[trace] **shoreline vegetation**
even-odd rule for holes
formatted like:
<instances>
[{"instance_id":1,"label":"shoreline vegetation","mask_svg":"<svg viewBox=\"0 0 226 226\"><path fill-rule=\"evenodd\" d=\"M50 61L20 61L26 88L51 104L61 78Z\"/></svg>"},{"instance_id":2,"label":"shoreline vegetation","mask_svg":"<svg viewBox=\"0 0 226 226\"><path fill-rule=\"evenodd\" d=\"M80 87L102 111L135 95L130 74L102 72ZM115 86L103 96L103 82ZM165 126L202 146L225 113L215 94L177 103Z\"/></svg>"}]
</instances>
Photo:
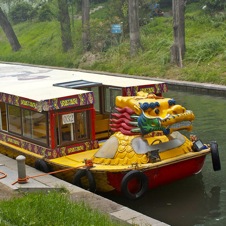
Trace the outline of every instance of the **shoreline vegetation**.
<instances>
[{"instance_id":1,"label":"shoreline vegetation","mask_svg":"<svg viewBox=\"0 0 226 226\"><path fill-rule=\"evenodd\" d=\"M140 27L140 32L142 49L135 57L130 57L129 50L129 39L128 34L111 34L110 30L109 23L105 23L108 8L106 2L104 7L91 14L91 33L93 48L91 52L82 53L81 32L81 20L77 18L73 23L72 32L74 48L68 52L64 53L62 47L59 21L55 20L45 22L29 21L13 25L13 27L22 47L19 51L13 52L2 30L0 28L0 61L11 62L18 62L38 65L53 66L123 74L142 76L153 78L169 79L226 85L226 34L225 30L226 26L226 15L224 12L214 15L208 15L198 2L186 5L185 19L186 51L182 69L170 63L170 48L173 43L172 15L170 10L166 11L164 17L159 17L149 18L147 23Z\"/></svg>"},{"instance_id":2,"label":"shoreline vegetation","mask_svg":"<svg viewBox=\"0 0 226 226\"><path fill-rule=\"evenodd\" d=\"M89 70L149 77L153 78L170 79L215 84L226 85L226 17L225 13L218 14L210 16L204 11L199 3L187 4L185 16L186 53L182 69L170 63L170 48L173 43L173 39L172 16L169 9L166 13L164 17L156 17L148 19L148 22L140 27L142 50L134 57L129 57L129 40L128 35L122 34L113 35L110 32L109 24L104 22L107 11L107 7L101 8L98 12L94 12L91 16L93 51L83 54L81 46L81 20L77 19L73 22L72 32L74 48L67 53L63 53L62 48L60 29L60 23L56 20L44 22L28 21L14 25L13 27L22 47L19 51L13 52L1 28L0 31L0 61L4 62L19 63ZM72 203L69 198L68 194L64 192L59 193L51 192L47 194L36 193L32 194L25 194L20 197L13 197L8 200L0 200L0 225L6 226L9 225L60 225L106 225L111 226L122 225L118 222L112 221L108 216L92 210L83 203Z\"/></svg>"},{"instance_id":3,"label":"shoreline vegetation","mask_svg":"<svg viewBox=\"0 0 226 226\"><path fill-rule=\"evenodd\" d=\"M86 204L82 202L74 202L70 200L70 196L63 188L61 192L52 191L47 193L43 193L39 192L19 194L19 196L15 196L15 194L12 198L5 200L0 200L0 225L4 226L13 225L21 226L23 225L27 225L44 226L42 225L67 226L75 225L82 226L91 226L89 225L98 226L123 226L127 225L126 223L119 221L115 219L111 219L108 215L100 212L100 211L92 209Z\"/></svg>"}]
</instances>

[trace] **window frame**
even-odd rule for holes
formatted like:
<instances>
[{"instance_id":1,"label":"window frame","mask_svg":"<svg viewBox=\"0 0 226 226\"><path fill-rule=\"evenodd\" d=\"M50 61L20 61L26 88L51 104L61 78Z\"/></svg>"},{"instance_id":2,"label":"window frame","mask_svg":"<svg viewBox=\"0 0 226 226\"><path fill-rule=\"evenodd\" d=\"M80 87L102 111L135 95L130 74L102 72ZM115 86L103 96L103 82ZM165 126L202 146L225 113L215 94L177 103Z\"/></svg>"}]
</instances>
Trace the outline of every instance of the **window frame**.
<instances>
[{"instance_id":1,"label":"window frame","mask_svg":"<svg viewBox=\"0 0 226 226\"><path fill-rule=\"evenodd\" d=\"M87 109L79 109L67 111L63 111L55 112L55 125L57 125L56 129L55 127L56 139L56 146L59 147L66 146L71 144L80 143L88 141L90 141L92 136L91 125L91 110L86 108ZM62 116L69 114L74 114L74 121L75 122L66 124L66 125L70 125L71 129L69 132L71 133L66 135L71 138L71 139L66 140L63 140L63 129L67 127L62 128L63 124L62 123ZM78 124L76 124L76 121L77 115L85 112L86 114L85 118L86 122L85 124L83 119L83 123L82 123L85 127L86 132L85 133L85 137L79 138L78 133ZM73 135L73 139L72 140L72 135Z\"/></svg>"},{"instance_id":2,"label":"window frame","mask_svg":"<svg viewBox=\"0 0 226 226\"><path fill-rule=\"evenodd\" d=\"M0 131L5 132L19 138L21 138L30 142L47 147L49 146L49 131L48 116L48 112L39 112L25 108L22 108L18 106L10 104L5 103L6 116L7 130L2 129L2 124L0 130ZM25 130L25 126L23 122L24 118L24 112L26 111L30 113L29 117L30 116L33 114L42 114L43 117L44 115L44 120L42 121L44 124L44 131L46 131L42 134L45 135L43 141L39 140L38 137L35 137L31 134L36 130L30 127L31 136L27 135L26 136L24 132ZM13 126L12 119L10 119L10 111L9 108L12 108L11 110L13 111L13 108L16 109L18 111L19 115L18 119L20 128L16 131L12 129L13 127L10 128L10 122L12 127ZM1 111L0 113L0 114L2 118ZM11 114L12 118L13 116L13 114ZM5 102L0 102L3 103ZM32 116L31 119L32 121Z\"/></svg>"},{"instance_id":3,"label":"window frame","mask_svg":"<svg viewBox=\"0 0 226 226\"><path fill-rule=\"evenodd\" d=\"M49 134L48 118L48 114L45 112L39 112L21 108L22 116L22 123L24 120L24 112L26 111L30 112L30 126L31 126L30 131L31 136L28 136L24 134L25 126L23 122L22 125L22 133L23 137L25 137L30 140L34 140L36 142L41 143L47 145L49 145L49 138L48 140ZM43 133L44 136L45 134L45 142L39 141L41 140L37 138L39 137L34 135L36 133L42 133L41 129L34 128L35 123L38 126L39 123L43 123L44 125L44 130L42 130L47 132ZM35 117L31 117L35 114L39 114L43 116L44 116L44 120L37 122L33 122L35 121Z\"/></svg>"},{"instance_id":4,"label":"window frame","mask_svg":"<svg viewBox=\"0 0 226 226\"><path fill-rule=\"evenodd\" d=\"M105 98L103 98L104 100L103 99L104 107L103 105L104 111L104 113L107 114L111 113L114 110L115 104L116 95L117 96L119 95L117 94L112 93L115 91L117 92L120 92L121 97L122 95L122 91L123 91L121 87L105 86L104 89L104 94ZM109 108L108 110L108 106L107 102L109 102ZM107 99L108 93L106 92L109 92L109 96Z\"/></svg>"},{"instance_id":5,"label":"window frame","mask_svg":"<svg viewBox=\"0 0 226 226\"><path fill-rule=\"evenodd\" d=\"M0 102L0 131L3 131L8 132L8 123L7 112L7 108L6 103L2 102ZM2 108L3 106L4 108L5 115L3 117L2 111L3 113ZM3 128L3 119L5 122L6 129Z\"/></svg>"}]
</instances>

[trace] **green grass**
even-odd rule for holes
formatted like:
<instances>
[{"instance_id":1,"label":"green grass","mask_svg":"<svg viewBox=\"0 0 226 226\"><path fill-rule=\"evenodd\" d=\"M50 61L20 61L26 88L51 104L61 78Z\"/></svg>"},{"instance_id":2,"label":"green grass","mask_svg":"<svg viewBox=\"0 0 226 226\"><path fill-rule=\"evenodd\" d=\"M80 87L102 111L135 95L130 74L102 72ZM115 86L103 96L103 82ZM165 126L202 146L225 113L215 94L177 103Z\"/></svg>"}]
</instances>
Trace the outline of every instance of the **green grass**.
<instances>
[{"instance_id":1,"label":"green grass","mask_svg":"<svg viewBox=\"0 0 226 226\"><path fill-rule=\"evenodd\" d=\"M58 21L46 22L28 22L15 25L14 29L22 46L21 50L17 52L12 51L2 30L0 29L0 61L20 62L43 65L56 66L102 71L161 78L213 83L226 85L226 18L226 12L222 12L212 16L206 14L198 3L187 5L185 17L186 19L186 51L182 69L170 63L170 48L173 43L173 38L172 17L156 17L140 28L141 43L143 48L135 57L130 57L130 44L128 34L119 37L110 33L110 25L118 19L112 17L110 21L107 12L108 6L105 2L105 8L94 13L91 17L91 37L93 48L91 55L93 60L84 58L82 51L81 34L81 20L75 20L72 29L72 34L74 45L74 49L67 53L62 53L60 25Z\"/></svg>"},{"instance_id":2,"label":"green grass","mask_svg":"<svg viewBox=\"0 0 226 226\"><path fill-rule=\"evenodd\" d=\"M6 201L0 201L0 226L9 226L13 225L22 226L32 226L30 225L41 226L45 225L52 226L70 226L74 225L81 226L110 226L123 225L119 223L121 222L111 220L108 216L93 210L83 203L73 203L69 198L67 193L50 192L46 194L40 193L30 193L20 198L16 198Z\"/></svg>"}]
</instances>

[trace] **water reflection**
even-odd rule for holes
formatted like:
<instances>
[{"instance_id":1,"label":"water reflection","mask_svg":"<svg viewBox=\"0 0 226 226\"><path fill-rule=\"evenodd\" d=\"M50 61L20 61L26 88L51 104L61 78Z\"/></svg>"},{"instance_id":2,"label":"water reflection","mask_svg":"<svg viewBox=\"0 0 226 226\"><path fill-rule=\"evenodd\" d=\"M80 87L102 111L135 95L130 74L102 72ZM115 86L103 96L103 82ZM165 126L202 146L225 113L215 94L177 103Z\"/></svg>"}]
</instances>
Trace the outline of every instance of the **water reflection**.
<instances>
[{"instance_id":1,"label":"water reflection","mask_svg":"<svg viewBox=\"0 0 226 226\"><path fill-rule=\"evenodd\" d=\"M202 172L191 177L151 190L141 199L134 201L128 200L120 196L108 194L104 196L137 211L154 218L174 226L226 226L226 178L224 164L225 166L226 152L226 119L225 115L226 105L226 98L217 97L184 92L176 92L170 91L164 96L174 98L178 104L181 104L188 109L192 109L196 116L192 133L196 134L204 143L208 143L213 140L217 141L219 148L219 153L221 160L221 171L214 172L210 155L207 156Z\"/></svg>"},{"instance_id":2,"label":"water reflection","mask_svg":"<svg viewBox=\"0 0 226 226\"><path fill-rule=\"evenodd\" d=\"M114 195L109 194L104 196L126 206L137 211L154 218L174 226L209 225L222 225L219 224L221 216L220 205L220 186L213 186L209 193L205 188L202 178L202 174L198 174L193 177L188 178L177 182L154 189L148 192L145 196L140 199L135 201L126 199L122 197Z\"/></svg>"}]
</instances>

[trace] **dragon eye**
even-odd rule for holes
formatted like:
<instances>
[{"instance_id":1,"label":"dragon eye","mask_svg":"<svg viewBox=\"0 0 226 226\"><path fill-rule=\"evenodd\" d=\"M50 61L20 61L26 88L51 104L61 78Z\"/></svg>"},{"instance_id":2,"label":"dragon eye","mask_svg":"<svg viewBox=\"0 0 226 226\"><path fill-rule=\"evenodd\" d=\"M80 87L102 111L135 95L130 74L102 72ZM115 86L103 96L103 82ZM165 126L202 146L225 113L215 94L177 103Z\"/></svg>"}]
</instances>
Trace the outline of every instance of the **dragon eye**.
<instances>
[{"instance_id":1,"label":"dragon eye","mask_svg":"<svg viewBox=\"0 0 226 226\"><path fill-rule=\"evenodd\" d=\"M158 115L160 111L158 110L160 109L156 109L153 111L157 114L155 115Z\"/></svg>"},{"instance_id":2,"label":"dragon eye","mask_svg":"<svg viewBox=\"0 0 226 226\"><path fill-rule=\"evenodd\" d=\"M141 102L140 105L141 109L145 111L149 108L149 104L146 102L142 104Z\"/></svg>"},{"instance_id":3,"label":"dragon eye","mask_svg":"<svg viewBox=\"0 0 226 226\"><path fill-rule=\"evenodd\" d=\"M176 101L173 99L172 99L168 101L170 107L171 106L176 105Z\"/></svg>"}]
</instances>

